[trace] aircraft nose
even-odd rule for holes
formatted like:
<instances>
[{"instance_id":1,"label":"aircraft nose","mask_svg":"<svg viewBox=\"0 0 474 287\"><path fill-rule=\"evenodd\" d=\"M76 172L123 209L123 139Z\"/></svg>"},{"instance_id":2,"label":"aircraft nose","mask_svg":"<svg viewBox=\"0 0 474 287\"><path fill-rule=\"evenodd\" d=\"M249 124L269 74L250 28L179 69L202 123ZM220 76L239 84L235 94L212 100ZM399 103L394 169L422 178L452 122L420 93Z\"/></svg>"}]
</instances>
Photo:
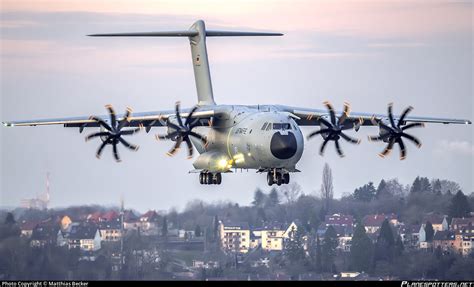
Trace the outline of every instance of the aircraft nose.
<instances>
[{"instance_id":1,"label":"aircraft nose","mask_svg":"<svg viewBox=\"0 0 474 287\"><path fill-rule=\"evenodd\" d=\"M297 143L294 133L290 132L286 135L281 134L280 132L276 132L272 137L270 147L271 152L276 158L281 159L288 159L292 157L296 153L297 149Z\"/></svg>"}]
</instances>

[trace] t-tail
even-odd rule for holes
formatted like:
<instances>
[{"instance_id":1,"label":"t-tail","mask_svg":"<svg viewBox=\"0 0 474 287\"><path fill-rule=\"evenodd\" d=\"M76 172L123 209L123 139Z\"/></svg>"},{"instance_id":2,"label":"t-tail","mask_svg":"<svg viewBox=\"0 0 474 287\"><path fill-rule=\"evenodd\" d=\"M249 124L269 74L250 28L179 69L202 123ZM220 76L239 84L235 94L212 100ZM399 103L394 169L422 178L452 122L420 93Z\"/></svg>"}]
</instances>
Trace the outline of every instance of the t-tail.
<instances>
[{"instance_id":1,"label":"t-tail","mask_svg":"<svg viewBox=\"0 0 474 287\"><path fill-rule=\"evenodd\" d=\"M206 37L235 36L282 36L283 34L279 33L257 32L220 31L210 30L206 30L204 21L198 20L188 30L178 31L146 32L122 33L100 34L93 34L88 36L99 37L188 37L190 41L191 50L193 65L195 80L198 98L198 105L202 106L207 105L215 105L212 87L209 64L206 45Z\"/></svg>"}]
</instances>

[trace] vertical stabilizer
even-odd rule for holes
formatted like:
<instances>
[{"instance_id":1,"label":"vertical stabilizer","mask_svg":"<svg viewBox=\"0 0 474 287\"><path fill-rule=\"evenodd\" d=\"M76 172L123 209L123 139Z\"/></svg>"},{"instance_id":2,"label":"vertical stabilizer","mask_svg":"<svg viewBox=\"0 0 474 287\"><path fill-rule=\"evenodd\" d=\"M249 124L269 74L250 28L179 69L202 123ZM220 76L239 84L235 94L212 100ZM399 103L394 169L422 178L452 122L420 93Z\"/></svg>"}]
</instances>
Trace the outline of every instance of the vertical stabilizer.
<instances>
[{"instance_id":1,"label":"vertical stabilizer","mask_svg":"<svg viewBox=\"0 0 474 287\"><path fill-rule=\"evenodd\" d=\"M190 42L195 80L198 98L198 105L215 105L213 94L210 71L206 43L206 34L205 23L201 20L197 20L190 28L191 31L196 31L198 35L189 38Z\"/></svg>"}]
</instances>

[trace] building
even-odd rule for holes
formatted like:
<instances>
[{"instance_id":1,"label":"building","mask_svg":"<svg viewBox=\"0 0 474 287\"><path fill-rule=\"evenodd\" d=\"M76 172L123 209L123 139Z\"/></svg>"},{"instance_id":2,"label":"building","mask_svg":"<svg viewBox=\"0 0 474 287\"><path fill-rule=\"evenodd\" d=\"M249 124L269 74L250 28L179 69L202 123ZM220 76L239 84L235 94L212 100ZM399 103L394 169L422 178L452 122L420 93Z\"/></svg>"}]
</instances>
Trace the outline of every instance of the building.
<instances>
[{"instance_id":1,"label":"building","mask_svg":"<svg viewBox=\"0 0 474 287\"><path fill-rule=\"evenodd\" d=\"M367 233L375 233L380 229L382 224L385 219L387 219L391 225L396 227L400 224L398 220L397 215L392 213L393 214L374 214L365 216L363 220L363 223L365 227Z\"/></svg>"},{"instance_id":2,"label":"building","mask_svg":"<svg viewBox=\"0 0 474 287\"><path fill-rule=\"evenodd\" d=\"M33 247L43 247L47 245L52 245L56 244L56 235L59 228L49 224L41 224L34 227L31 236L30 246Z\"/></svg>"},{"instance_id":3,"label":"building","mask_svg":"<svg viewBox=\"0 0 474 287\"><path fill-rule=\"evenodd\" d=\"M469 229L474 229L473 227L474 225L474 217L469 217L467 218L452 218L451 224L450 227L451 230L458 230Z\"/></svg>"},{"instance_id":4,"label":"building","mask_svg":"<svg viewBox=\"0 0 474 287\"><path fill-rule=\"evenodd\" d=\"M140 216L138 220L138 224L140 228L140 231L145 235L158 235L158 229L160 218L160 217L156 211L152 210L151 210Z\"/></svg>"},{"instance_id":5,"label":"building","mask_svg":"<svg viewBox=\"0 0 474 287\"><path fill-rule=\"evenodd\" d=\"M219 233L220 237L221 247L225 252L247 253L250 248L250 229L248 223L226 222L219 221Z\"/></svg>"},{"instance_id":6,"label":"building","mask_svg":"<svg viewBox=\"0 0 474 287\"><path fill-rule=\"evenodd\" d=\"M259 246L266 251L282 251L284 247L284 241L290 238L290 232L297 230L297 226L295 222L293 222L286 226L284 224L274 223L270 223L261 228L257 228L251 231L251 241L250 248L256 248Z\"/></svg>"},{"instance_id":7,"label":"building","mask_svg":"<svg viewBox=\"0 0 474 287\"><path fill-rule=\"evenodd\" d=\"M338 244L337 249L338 249L344 252L350 252L351 245L354 229L352 225L333 225L335 226L329 225L334 228L338 240ZM321 240L322 239L323 239L327 230L329 226L323 226L319 228L318 227L317 234Z\"/></svg>"},{"instance_id":8,"label":"building","mask_svg":"<svg viewBox=\"0 0 474 287\"><path fill-rule=\"evenodd\" d=\"M325 223L324 221L325 226L349 226L352 228L354 225L354 219L352 215L334 214L332 215L326 215L325 218Z\"/></svg>"},{"instance_id":9,"label":"building","mask_svg":"<svg viewBox=\"0 0 474 287\"><path fill-rule=\"evenodd\" d=\"M98 227L100 235L102 241L112 242L121 240L122 234L122 228L121 223L119 219L115 219L117 220L99 222Z\"/></svg>"},{"instance_id":10,"label":"building","mask_svg":"<svg viewBox=\"0 0 474 287\"><path fill-rule=\"evenodd\" d=\"M451 252L455 251L455 247L456 239L455 234L453 231L449 231L445 230L446 231L436 231L433 238L433 248L435 249L439 248L444 252Z\"/></svg>"},{"instance_id":11,"label":"building","mask_svg":"<svg viewBox=\"0 0 474 287\"><path fill-rule=\"evenodd\" d=\"M61 230L57 231L57 246L66 246L70 249L79 249L82 251L98 251L101 247L101 235L98 228L94 225L87 224L89 225L79 224L81 225L72 225L69 232Z\"/></svg>"},{"instance_id":12,"label":"building","mask_svg":"<svg viewBox=\"0 0 474 287\"><path fill-rule=\"evenodd\" d=\"M419 246L421 225L401 225L398 232L405 247L417 247Z\"/></svg>"},{"instance_id":13,"label":"building","mask_svg":"<svg viewBox=\"0 0 474 287\"><path fill-rule=\"evenodd\" d=\"M31 237L35 228L39 223L35 221L27 222L23 221L20 225L21 234L20 234L22 237L29 238Z\"/></svg>"},{"instance_id":14,"label":"building","mask_svg":"<svg viewBox=\"0 0 474 287\"><path fill-rule=\"evenodd\" d=\"M443 231L448 230L448 227L447 216L438 214L436 213L430 213L426 215L425 216L422 221L422 225L425 226L428 221L432 224L434 232L435 231Z\"/></svg>"}]
</instances>

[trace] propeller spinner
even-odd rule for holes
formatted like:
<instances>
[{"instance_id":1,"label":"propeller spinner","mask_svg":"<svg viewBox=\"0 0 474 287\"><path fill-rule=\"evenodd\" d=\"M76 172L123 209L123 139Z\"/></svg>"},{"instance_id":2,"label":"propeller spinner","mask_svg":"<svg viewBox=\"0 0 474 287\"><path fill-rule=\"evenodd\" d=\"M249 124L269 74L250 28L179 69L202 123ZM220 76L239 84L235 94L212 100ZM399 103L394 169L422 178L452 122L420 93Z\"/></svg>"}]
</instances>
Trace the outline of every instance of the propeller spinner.
<instances>
[{"instance_id":1,"label":"propeller spinner","mask_svg":"<svg viewBox=\"0 0 474 287\"><path fill-rule=\"evenodd\" d=\"M340 146L339 141L341 137L348 142L355 144L359 144L361 140L348 136L342 131L349 128L345 127L344 123L349 115L350 111L350 104L346 102L344 104L344 109L340 117L336 117L336 115L333 107L328 100L324 104L327 108L330 116L329 120L324 117L320 117L319 120L321 124L321 128L318 130L308 135L308 140L316 135L321 134L324 139L324 141L320 149L320 154L323 155L326 146L329 141L334 141L336 150L340 157L345 157Z\"/></svg>"},{"instance_id":2,"label":"propeller spinner","mask_svg":"<svg viewBox=\"0 0 474 287\"><path fill-rule=\"evenodd\" d=\"M110 125L106 122L100 118L96 116L91 116L89 120L94 120L97 124L105 130L94 133L88 135L85 139L87 141L96 137L101 137L103 142L99 147L96 153L96 157L100 158L102 152L106 145L112 145L114 158L118 162L122 161L121 160L116 146L120 143L129 149L135 151L139 150L139 146L130 143L121 137L127 135L131 135L137 133L144 127L140 125L138 128L123 130L123 128L128 124L129 124L132 111L131 108L127 108L126 112L122 120L118 121L116 117L115 111L111 105L107 105L105 106L109 113L110 117Z\"/></svg>"},{"instance_id":3,"label":"propeller spinner","mask_svg":"<svg viewBox=\"0 0 474 287\"><path fill-rule=\"evenodd\" d=\"M172 122L168 119L167 123L166 123L171 132L165 135L156 135L156 140L172 140L176 141L175 145L172 148L166 155L172 156L178 151L182 143L182 142L186 142L188 149L188 158L193 158L193 145L189 137L192 136L201 140L206 147L208 143L206 137L205 137L191 130L199 124L198 118L193 119L193 114L198 108L198 106L193 107L184 122L181 116L180 109L180 102L176 102L175 107L176 116L177 124Z\"/></svg>"},{"instance_id":4,"label":"propeller spinner","mask_svg":"<svg viewBox=\"0 0 474 287\"><path fill-rule=\"evenodd\" d=\"M420 140L413 136L404 132L405 130L416 127L424 127L424 123L411 123L403 126L406 115L414 108L410 106L405 109L397 123L395 120L392 113L393 103L388 104L388 118L389 122L387 123L380 119L376 119L374 115L371 120L374 125L378 125L380 128L380 135L376 136L368 136L369 141L381 141L388 142L386 148L378 155L383 158L387 156L391 151L395 143L399 144L400 152L400 160L404 160L406 157L406 150L405 145L402 138L405 138L417 145L418 148L421 148L421 144Z\"/></svg>"}]
</instances>

